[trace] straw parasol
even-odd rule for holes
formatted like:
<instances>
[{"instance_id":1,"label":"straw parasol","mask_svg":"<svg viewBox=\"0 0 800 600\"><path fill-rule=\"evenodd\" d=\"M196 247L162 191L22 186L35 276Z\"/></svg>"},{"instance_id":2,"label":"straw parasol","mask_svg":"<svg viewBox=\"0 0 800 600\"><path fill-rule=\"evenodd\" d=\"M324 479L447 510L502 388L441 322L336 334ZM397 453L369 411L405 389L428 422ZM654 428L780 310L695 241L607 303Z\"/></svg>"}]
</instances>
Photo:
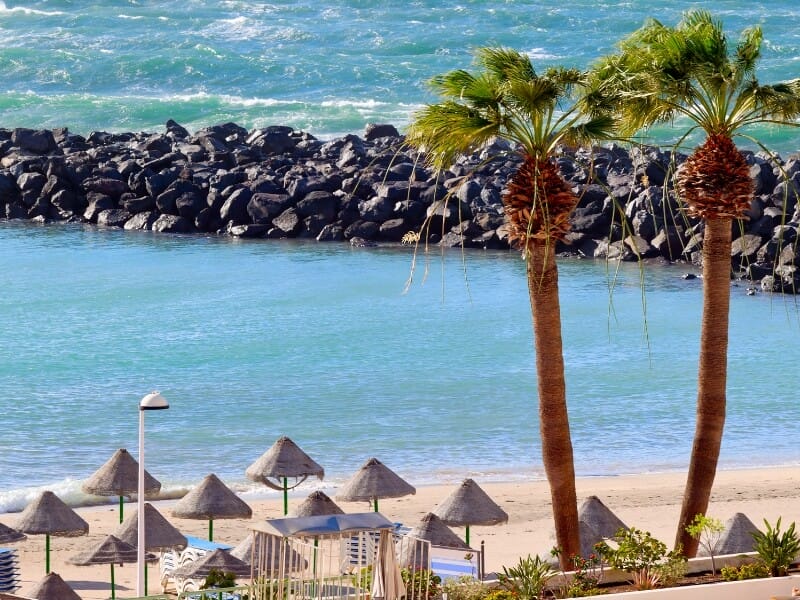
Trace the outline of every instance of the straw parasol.
<instances>
[{"instance_id":1,"label":"straw parasol","mask_svg":"<svg viewBox=\"0 0 800 600\"><path fill-rule=\"evenodd\" d=\"M189 578L197 579L207 577L212 569L226 573L233 573L237 578L242 577L249 577L251 573L251 568L249 564L234 556L229 551L222 549L216 549L212 552L208 553L199 560L190 562L182 566L173 573L174 577L186 579Z\"/></svg>"},{"instance_id":2,"label":"straw parasol","mask_svg":"<svg viewBox=\"0 0 800 600\"><path fill-rule=\"evenodd\" d=\"M395 498L415 494L416 489L375 458L370 458L364 464L342 488L337 494L336 498L343 501L369 501L374 503L374 510L378 513L378 498Z\"/></svg>"},{"instance_id":3,"label":"straw parasol","mask_svg":"<svg viewBox=\"0 0 800 600\"><path fill-rule=\"evenodd\" d=\"M429 512L423 516L419 524L410 530L406 535L411 538L428 541L431 545L448 548L470 550L469 546L447 527L437 515ZM415 567L428 565L428 545L407 544L403 544L400 558L401 564Z\"/></svg>"},{"instance_id":4,"label":"straw parasol","mask_svg":"<svg viewBox=\"0 0 800 600\"><path fill-rule=\"evenodd\" d=\"M756 525L745 515L739 512L735 514L729 519L726 522L718 540L713 547L713 555L718 556L733 554L739 554L753 552L755 541L752 534L760 531ZM708 556L708 551L703 547L697 555L704 556Z\"/></svg>"},{"instance_id":5,"label":"straw parasol","mask_svg":"<svg viewBox=\"0 0 800 600\"><path fill-rule=\"evenodd\" d=\"M250 480L262 483L274 489L283 491L284 505L284 515L288 515L288 490L296 487L305 481L309 475L313 475L322 480L324 476L324 469L299 448L290 438L283 436L276 441L262 456L246 469L245 474ZM288 478L295 478L293 486L288 486Z\"/></svg>"},{"instance_id":6,"label":"straw parasol","mask_svg":"<svg viewBox=\"0 0 800 600\"><path fill-rule=\"evenodd\" d=\"M595 545L607 538L614 538L619 530L629 528L596 496L592 495L586 498L579 508L579 531L581 556L588 557L595 552Z\"/></svg>"},{"instance_id":7,"label":"straw parasol","mask_svg":"<svg viewBox=\"0 0 800 600\"><path fill-rule=\"evenodd\" d=\"M89 530L89 524L62 501L52 491L45 491L25 508L21 514L17 523L16 529L24 533L35 535L45 534L46 538L45 548L46 556L45 566L46 573L50 573L50 536L75 537L87 534Z\"/></svg>"},{"instance_id":8,"label":"straw parasol","mask_svg":"<svg viewBox=\"0 0 800 600\"><path fill-rule=\"evenodd\" d=\"M38 600L81 600L80 596L56 573L52 572L46 575L34 588L28 595L30 598Z\"/></svg>"},{"instance_id":9,"label":"straw parasol","mask_svg":"<svg viewBox=\"0 0 800 600\"><path fill-rule=\"evenodd\" d=\"M21 541L27 539L27 536L21 532L4 524L0 523L0 544L11 543Z\"/></svg>"},{"instance_id":10,"label":"straw parasol","mask_svg":"<svg viewBox=\"0 0 800 600\"><path fill-rule=\"evenodd\" d=\"M322 491L314 491L293 511L292 516L297 517L304 517L325 515L344 514L344 511Z\"/></svg>"},{"instance_id":11,"label":"straw parasol","mask_svg":"<svg viewBox=\"0 0 800 600\"><path fill-rule=\"evenodd\" d=\"M238 518L251 519L253 510L219 479L214 473L206 476L200 484L176 503L171 512L172 516L179 518L194 519L209 519L209 541L213 541L213 519L233 519Z\"/></svg>"},{"instance_id":12,"label":"straw parasol","mask_svg":"<svg viewBox=\"0 0 800 600\"><path fill-rule=\"evenodd\" d=\"M298 552L292 549L278 538L271 536L269 543L265 544L264 550L268 555L262 562L259 552L261 551L254 544L255 535L252 531L235 547L230 551L231 555L250 565L265 563L269 573L280 573L282 564L289 565L288 570L297 571L306 568L307 562ZM280 547L284 548L282 554L278 548ZM283 560L280 559L283 553Z\"/></svg>"},{"instance_id":13,"label":"straw parasol","mask_svg":"<svg viewBox=\"0 0 800 600\"><path fill-rule=\"evenodd\" d=\"M137 559L137 552L136 547L121 540L113 535L109 535L103 540L84 551L68 559L68 563L80 566L86 566L98 564L109 564L111 577L111 598L115 599L115 579L114 564L136 563ZM155 556L149 555L146 560L154 560Z\"/></svg>"},{"instance_id":14,"label":"straw parasol","mask_svg":"<svg viewBox=\"0 0 800 600\"><path fill-rule=\"evenodd\" d=\"M116 451L109 460L105 463L91 476L82 485L82 490L87 493L102 496L119 496L119 522L123 523L123 497L138 493L138 463L125 448ZM145 496L157 495L161 488L161 483L153 477L145 469L144 476Z\"/></svg>"},{"instance_id":15,"label":"straw parasol","mask_svg":"<svg viewBox=\"0 0 800 600\"><path fill-rule=\"evenodd\" d=\"M508 514L486 494L484 490L473 480L468 478L441 503L436 508L433 512L441 519L444 524L451 526L466 526L465 540L468 547L470 542L470 525L494 525L508 522Z\"/></svg>"},{"instance_id":16,"label":"straw parasol","mask_svg":"<svg viewBox=\"0 0 800 600\"><path fill-rule=\"evenodd\" d=\"M188 542L185 536L167 521L160 512L149 503L144 504L144 513L145 525L144 529L145 537L145 551L161 551L171 549L182 549L186 547ZM138 543L138 520L139 516L138 510L118 526L113 535L137 549ZM145 594L147 589L147 560L145 560L144 584Z\"/></svg>"},{"instance_id":17,"label":"straw parasol","mask_svg":"<svg viewBox=\"0 0 800 600\"><path fill-rule=\"evenodd\" d=\"M181 550L187 546L187 540L185 536L167 521L165 517L154 507L147 502L144 506L145 518L145 551L158 551L176 548ZM128 517L117 529L113 535L136 548L138 541L138 511Z\"/></svg>"}]
</instances>

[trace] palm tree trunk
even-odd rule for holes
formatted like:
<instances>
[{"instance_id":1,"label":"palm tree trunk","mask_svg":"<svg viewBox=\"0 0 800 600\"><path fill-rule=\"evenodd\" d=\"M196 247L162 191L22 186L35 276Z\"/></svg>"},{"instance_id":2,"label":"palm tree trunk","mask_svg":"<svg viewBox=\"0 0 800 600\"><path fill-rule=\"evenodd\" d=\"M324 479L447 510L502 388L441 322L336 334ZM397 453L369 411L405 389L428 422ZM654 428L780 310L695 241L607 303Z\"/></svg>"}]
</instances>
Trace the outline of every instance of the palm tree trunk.
<instances>
[{"instance_id":1,"label":"palm tree trunk","mask_svg":"<svg viewBox=\"0 0 800 600\"><path fill-rule=\"evenodd\" d=\"M540 428L543 462L551 493L557 547L562 551L559 558L562 570L572 570L571 557L580 555L577 502L573 456L566 399L557 270L554 241L544 242L530 240L528 244L527 276L533 320L538 387Z\"/></svg>"},{"instance_id":2,"label":"palm tree trunk","mask_svg":"<svg viewBox=\"0 0 800 600\"><path fill-rule=\"evenodd\" d=\"M676 537L676 550L679 546L687 557L696 556L699 540L692 538L685 530L697 514L706 514L715 476L721 445L726 409L726 387L731 265L731 218L706 219L703 247L703 301L698 378L696 428L684 497Z\"/></svg>"}]
</instances>

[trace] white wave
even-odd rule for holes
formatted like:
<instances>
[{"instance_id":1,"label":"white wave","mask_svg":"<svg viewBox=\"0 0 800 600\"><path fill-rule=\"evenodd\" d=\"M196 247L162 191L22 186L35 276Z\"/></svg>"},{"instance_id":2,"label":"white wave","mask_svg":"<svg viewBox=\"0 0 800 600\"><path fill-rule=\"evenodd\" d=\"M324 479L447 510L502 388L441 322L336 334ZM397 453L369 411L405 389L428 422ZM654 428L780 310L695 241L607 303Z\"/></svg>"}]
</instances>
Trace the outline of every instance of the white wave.
<instances>
[{"instance_id":1,"label":"white wave","mask_svg":"<svg viewBox=\"0 0 800 600\"><path fill-rule=\"evenodd\" d=\"M144 16L140 15L132 15L120 14L116 16L119 17L117 18L124 20L140 20L144 19Z\"/></svg>"},{"instance_id":2,"label":"white wave","mask_svg":"<svg viewBox=\"0 0 800 600\"><path fill-rule=\"evenodd\" d=\"M546 60L551 60L560 59L561 57L557 55L549 53L543 48L534 48L525 52L531 59Z\"/></svg>"},{"instance_id":3,"label":"white wave","mask_svg":"<svg viewBox=\"0 0 800 600\"><path fill-rule=\"evenodd\" d=\"M330 100L321 102L321 106L327 108L350 107L360 109L372 109L387 105L387 103L378 101L373 99L369 99L367 100L361 100L357 101L353 100Z\"/></svg>"},{"instance_id":4,"label":"white wave","mask_svg":"<svg viewBox=\"0 0 800 600\"><path fill-rule=\"evenodd\" d=\"M20 13L28 15L51 16L57 16L66 14L62 11L44 11L20 6L8 8L4 2L0 0L0 14L7 13Z\"/></svg>"}]
</instances>

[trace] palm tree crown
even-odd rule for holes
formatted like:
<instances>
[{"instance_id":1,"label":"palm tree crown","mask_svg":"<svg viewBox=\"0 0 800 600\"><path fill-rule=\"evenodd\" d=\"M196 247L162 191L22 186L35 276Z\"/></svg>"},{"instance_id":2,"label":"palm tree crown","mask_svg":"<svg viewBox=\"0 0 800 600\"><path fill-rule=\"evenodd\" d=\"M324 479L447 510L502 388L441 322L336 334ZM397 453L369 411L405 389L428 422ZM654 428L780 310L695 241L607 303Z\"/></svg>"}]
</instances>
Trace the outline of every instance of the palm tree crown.
<instances>
[{"instance_id":1,"label":"palm tree crown","mask_svg":"<svg viewBox=\"0 0 800 600\"><path fill-rule=\"evenodd\" d=\"M668 27L653 19L619 44L620 52L602 60L593 73L597 96L607 101L611 98L618 111L621 134L632 135L656 123L671 122L681 116L691 123L684 138L699 128L706 134L707 141L684 166L678 178L678 187L692 214L704 218L724 217L741 218L749 207L753 195L747 166L731 139L747 126L762 123L797 125L792 120L800 115L800 79L774 85L760 85L755 76L756 65L761 55L762 31L759 26L746 29L732 50L720 23L706 10L688 11L676 27Z\"/></svg>"},{"instance_id":2,"label":"palm tree crown","mask_svg":"<svg viewBox=\"0 0 800 600\"><path fill-rule=\"evenodd\" d=\"M559 238L568 232L568 218L576 202L573 194L556 183L560 178L554 167L545 166L560 144L573 144L609 138L613 122L606 114L596 110L587 117L580 111L581 101L570 102L574 88L584 84L585 75L576 69L552 68L538 75L527 55L505 48L482 48L477 51L476 62L481 70L477 73L457 70L432 78L430 88L443 99L441 103L429 105L416 114L405 138L409 144L424 149L427 163L439 170L449 168L458 157L476 151L496 136L517 145L526 162L512 182L505 203L510 226L510 243L524 247L529 240ZM541 176L556 188L533 184Z\"/></svg>"}]
</instances>

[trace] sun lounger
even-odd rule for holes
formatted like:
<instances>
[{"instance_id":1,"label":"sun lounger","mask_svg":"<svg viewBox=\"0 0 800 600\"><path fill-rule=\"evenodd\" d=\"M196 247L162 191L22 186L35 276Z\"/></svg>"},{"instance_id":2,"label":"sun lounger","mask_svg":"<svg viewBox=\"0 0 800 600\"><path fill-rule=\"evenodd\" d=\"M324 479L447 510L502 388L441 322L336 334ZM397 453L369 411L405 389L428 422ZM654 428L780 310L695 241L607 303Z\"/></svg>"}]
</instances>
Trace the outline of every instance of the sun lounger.
<instances>
[{"instance_id":1,"label":"sun lounger","mask_svg":"<svg viewBox=\"0 0 800 600\"><path fill-rule=\"evenodd\" d=\"M19 586L19 573L17 555L17 550L8 548L0 548L0 592L13 593Z\"/></svg>"}]
</instances>

